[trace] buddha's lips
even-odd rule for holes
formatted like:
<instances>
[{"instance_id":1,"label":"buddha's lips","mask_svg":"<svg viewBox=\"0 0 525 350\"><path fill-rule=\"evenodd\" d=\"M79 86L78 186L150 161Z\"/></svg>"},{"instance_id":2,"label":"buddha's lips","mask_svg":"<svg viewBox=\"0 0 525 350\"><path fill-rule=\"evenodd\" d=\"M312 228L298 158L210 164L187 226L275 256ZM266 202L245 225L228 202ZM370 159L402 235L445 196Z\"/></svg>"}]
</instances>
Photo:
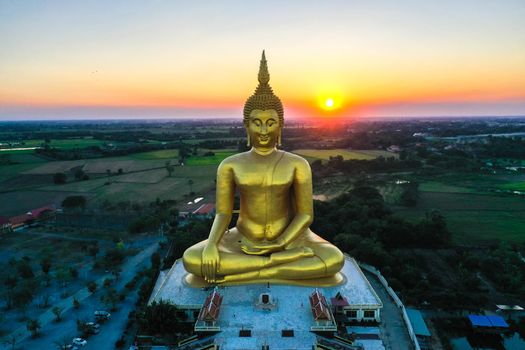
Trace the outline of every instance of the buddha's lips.
<instances>
[{"instance_id":1,"label":"buddha's lips","mask_svg":"<svg viewBox=\"0 0 525 350\"><path fill-rule=\"evenodd\" d=\"M269 140L269 136L259 136L259 140L262 141L267 141Z\"/></svg>"}]
</instances>

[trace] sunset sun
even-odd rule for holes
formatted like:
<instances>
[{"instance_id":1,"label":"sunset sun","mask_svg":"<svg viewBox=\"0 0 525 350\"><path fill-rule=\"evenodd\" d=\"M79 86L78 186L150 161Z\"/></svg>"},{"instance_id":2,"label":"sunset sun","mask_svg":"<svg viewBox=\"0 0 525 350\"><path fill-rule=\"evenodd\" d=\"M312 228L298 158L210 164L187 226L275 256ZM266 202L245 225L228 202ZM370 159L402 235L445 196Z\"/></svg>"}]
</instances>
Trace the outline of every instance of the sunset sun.
<instances>
[{"instance_id":1,"label":"sunset sun","mask_svg":"<svg viewBox=\"0 0 525 350\"><path fill-rule=\"evenodd\" d=\"M332 91L328 91L320 93L317 97L317 106L322 110L331 114L342 107L343 101L343 97L341 93L332 89Z\"/></svg>"}]
</instances>

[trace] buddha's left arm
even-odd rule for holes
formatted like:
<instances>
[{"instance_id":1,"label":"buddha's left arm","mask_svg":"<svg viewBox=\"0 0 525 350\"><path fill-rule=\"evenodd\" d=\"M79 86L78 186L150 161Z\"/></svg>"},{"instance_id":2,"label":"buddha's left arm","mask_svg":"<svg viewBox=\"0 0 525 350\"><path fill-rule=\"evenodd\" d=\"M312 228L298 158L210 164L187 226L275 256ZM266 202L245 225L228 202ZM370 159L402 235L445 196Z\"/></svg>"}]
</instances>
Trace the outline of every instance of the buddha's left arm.
<instances>
[{"instance_id":1,"label":"buddha's left arm","mask_svg":"<svg viewBox=\"0 0 525 350\"><path fill-rule=\"evenodd\" d=\"M312 184L312 176L309 163L303 159L299 159L295 168L293 187L295 198L296 212L294 217L278 240L281 244L285 246L289 244L299 237L310 225L313 221L313 207Z\"/></svg>"}]
</instances>

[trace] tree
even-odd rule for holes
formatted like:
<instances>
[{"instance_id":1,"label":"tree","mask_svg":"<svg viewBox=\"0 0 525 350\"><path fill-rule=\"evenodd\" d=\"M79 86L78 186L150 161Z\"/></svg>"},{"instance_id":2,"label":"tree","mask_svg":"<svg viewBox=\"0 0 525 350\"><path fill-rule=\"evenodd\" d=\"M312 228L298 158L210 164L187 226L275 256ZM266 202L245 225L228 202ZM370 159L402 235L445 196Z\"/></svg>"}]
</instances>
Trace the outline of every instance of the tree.
<instances>
[{"instance_id":1,"label":"tree","mask_svg":"<svg viewBox=\"0 0 525 350\"><path fill-rule=\"evenodd\" d=\"M58 340L54 341L54 343L56 346L58 350L68 350L69 347L71 342L71 337L67 336L63 336Z\"/></svg>"},{"instance_id":2,"label":"tree","mask_svg":"<svg viewBox=\"0 0 525 350\"><path fill-rule=\"evenodd\" d=\"M60 267L55 273L55 277L57 281L58 282L59 282L63 288L70 282L71 278L71 274L69 270L64 267Z\"/></svg>"},{"instance_id":3,"label":"tree","mask_svg":"<svg viewBox=\"0 0 525 350\"><path fill-rule=\"evenodd\" d=\"M14 300L13 302L14 296L14 290L18 283L18 278L14 275L8 275L4 280L4 284L6 287L7 307L9 309L13 306Z\"/></svg>"},{"instance_id":4,"label":"tree","mask_svg":"<svg viewBox=\"0 0 525 350\"><path fill-rule=\"evenodd\" d=\"M95 242L95 243L88 246L88 253L94 258L95 258L99 251L99 249L98 242Z\"/></svg>"},{"instance_id":5,"label":"tree","mask_svg":"<svg viewBox=\"0 0 525 350\"><path fill-rule=\"evenodd\" d=\"M46 293L41 297L41 302L40 306L41 308L45 308L49 307L50 294Z\"/></svg>"},{"instance_id":6,"label":"tree","mask_svg":"<svg viewBox=\"0 0 525 350\"><path fill-rule=\"evenodd\" d=\"M51 267L51 261L50 257L46 257L41 260L40 264L42 272L46 275L48 275Z\"/></svg>"},{"instance_id":7,"label":"tree","mask_svg":"<svg viewBox=\"0 0 525 350\"><path fill-rule=\"evenodd\" d=\"M53 180L55 184L62 184L66 183L67 177L65 173L55 173L53 176Z\"/></svg>"},{"instance_id":8,"label":"tree","mask_svg":"<svg viewBox=\"0 0 525 350\"><path fill-rule=\"evenodd\" d=\"M30 279L34 278L34 273L31 266L29 262L29 258L23 257L17 264L17 270L20 276L25 279Z\"/></svg>"},{"instance_id":9,"label":"tree","mask_svg":"<svg viewBox=\"0 0 525 350\"><path fill-rule=\"evenodd\" d=\"M106 293L102 296L101 297L101 301L106 305L112 309L110 310L116 310L116 305L119 299L119 297L117 291L113 288L109 288Z\"/></svg>"},{"instance_id":10,"label":"tree","mask_svg":"<svg viewBox=\"0 0 525 350\"><path fill-rule=\"evenodd\" d=\"M27 330L31 332L31 335L33 338L38 336L39 332L41 328L41 324L40 324L39 320L35 319L30 319L29 321L28 319L26 326Z\"/></svg>"},{"instance_id":11,"label":"tree","mask_svg":"<svg viewBox=\"0 0 525 350\"><path fill-rule=\"evenodd\" d=\"M156 252L151 255L151 260L152 268L158 269L160 267L161 261L160 253Z\"/></svg>"},{"instance_id":12,"label":"tree","mask_svg":"<svg viewBox=\"0 0 525 350\"><path fill-rule=\"evenodd\" d=\"M417 202L419 195L418 188L419 184L416 182L412 182L408 184L407 184L402 187L402 192L400 198L400 202L403 206L410 207L414 207L417 203Z\"/></svg>"},{"instance_id":13,"label":"tree","mask_svg":"<svg viewBox=\"0 0 525 350\"><path fill-rule=\"evenodd\" d=\"M89 292L92 294L94 294L96 291L98 286L96 282L95 281L91 281L87 283L87 287Z\"/></svg>"},{"instance_id":14,"label":"tree","mask_svg":"<svg viewBox=\"0 0 525 350\"><path fill-rule=\"evenodd\" d=\"M15 350L16 343L18 342L18 338L14 335L12 335L7 338L7 339L4 340L4 344L7 345L11 345L11 349L14 350Z\"/></svg>"},{"instance_id":15,"label":"tree","mask_svg":"<svg viewBox=\"0 0 525 350\"><path fill-rule=\"evenodd\" d=\"M174 166L172 165L170 160L169 160L165 162L165 166L168 173L168 176L171 177L174 170Z\"/></svg>"},{"instance_id":16,"label":"tree","mask_svg":"<svg viewBox=\"0 0 525 350\"><path fill-rule=\"evenodd\" d=\"M20 308L25 308L30 304L34 297L35 292L37 288L37 282L34 280L26 280L19 284L18 284L13 293L12 297L13 305Z\"/></svg>"},{"instance_id":17,"label":"tree","mask_svg":"<svg viewBox=\"0 0 525 350\"><path fill-rule=\"evenodd\" d=\"M52 308L52 311L55 316L55 321L57 322L61 321L61 319L63 308L56 306Z\"/></svg>"},{"instance_id":18,"label":"tree","mask_svg":"<svg viewBox=\"0 0 525 350\"><path fill-rule=\"evenodd\" d=\"M72 278L78 278L79 274L78 269L76 267L72 266L70 267L69 268L69 273Z\"/></svg>"},{"instance_id":19,"label":"tree","mask_svg":"<svg viewBox=\"0 0 525 350\"><path fill-rule=\"evenodd\" d=\"M141 329L147 332L158 332L162 334L167 334L180 327L180 323L186 320L186 314L168 301L160 300L159 302L155 301L151 304L145 307L144 311L138 314L138 319Z\"/></svg>"},{"instance_id":20,"label":"tree","mask_svg":"<svg viewBox=\"0 0 525 350\"><path fill-rule=\"evenodd\" d=\"M106 252L106 256L105 254L104 259L105 264L108 268L119 265L122 263L125 257L125 253L123 249L116 248L112 248Z\"/></svg>"},{"instance_id":21,"label":"tree","mask_svg":"<svg viewBox=\"0 0 525 350\"><path fill-rule=\"evenodd\" d=\"M87 335L90 329L90 328L87 321L84 319L77 319L76 321L77 327L77 331L83 334L83 335Z\"/></svg>"},{"instance_id":22,"label":"tree","mask_svg":"<svg viewBox=\"0 0 525 350\"><path fill-rule=\"evenodd\" d=\"M84 179L85 173L82 169L77 169L75 172L74 177L75 175L75 179L79 181Z\"/></svg>"},{"instance_id":23,"label":"tree","mask_svg":"<svg viewBox=\"0 0 525 350\"><path fill-rule=\"evenodd\" d=\"M73 195L75 196L69 196L65 198L62 202L62 207L66 209L75 209L80 208L78 209L84 210L86 203L86 197L77 195Z\"/></svg>"}]
</instances>

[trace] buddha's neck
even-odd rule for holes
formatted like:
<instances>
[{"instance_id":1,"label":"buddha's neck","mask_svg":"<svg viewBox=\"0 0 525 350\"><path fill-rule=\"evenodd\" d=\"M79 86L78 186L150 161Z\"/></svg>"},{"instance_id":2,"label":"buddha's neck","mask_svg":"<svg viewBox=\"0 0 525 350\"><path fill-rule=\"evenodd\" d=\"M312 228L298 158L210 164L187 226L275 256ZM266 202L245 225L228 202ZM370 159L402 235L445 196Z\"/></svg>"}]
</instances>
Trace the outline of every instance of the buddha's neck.
<instances>
[{"instance_id":1,"label":"buddha's neck","mask_svg":"<svg viewBox=\"0 0 525 350\"><path fill-rule=\"evenodd\" d=\"M276 151L277 149L276 147L265 149L267 148L258 148L252 147L251 152L255 153L259 155L266 156L270 155Z\"/></svg>"}]
</instances>

